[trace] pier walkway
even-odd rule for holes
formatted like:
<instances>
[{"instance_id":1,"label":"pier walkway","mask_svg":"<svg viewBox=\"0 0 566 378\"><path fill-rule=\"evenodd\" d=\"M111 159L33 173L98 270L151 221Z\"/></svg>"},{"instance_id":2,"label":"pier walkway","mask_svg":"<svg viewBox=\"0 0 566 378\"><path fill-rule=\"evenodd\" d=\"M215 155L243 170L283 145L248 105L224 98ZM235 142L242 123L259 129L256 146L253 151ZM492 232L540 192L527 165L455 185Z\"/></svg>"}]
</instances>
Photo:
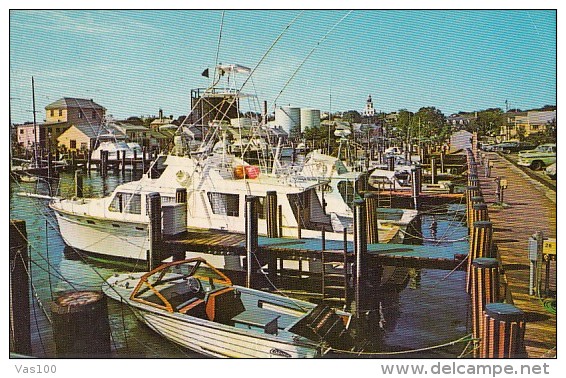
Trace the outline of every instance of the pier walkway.
<instances>
[{"instance_id":1,"label":"pier walkway","mask_svg":"<svg viewBox=\"0 0 566 378\"><path fill-rule=\"evenodd\" d=\"M529 275L528 238L538 231L543 231L544 237L556 238L557 229L556 193L528 176L513 164L495 153L487 153L486 157L493 163L490 179L485 177L483 167L479 166L478 171L482 193L489 210L489 216L494 228L493 239L497 246L498 253L507 282L508 300L527 314L527 324L525 336L525 344L529 358L547 358L556 356L557 337L556 330L556 315L546 310L540 299L529 295ZM503 206L496 205L496 177L508 180L508 188L504 190ZM551 283L556 283L556 271L553 267L551 271Z\"/></svg>"},{"instance_id":2,"label":"pier walkway","mask_svg":"<svg viewBox=\"0 0 566 378\"><path fill-rule=\"evenodd\" d=\"M448 270L465 269L465 264L461 264L467 250L455 248L449 245L444 246L434 245L416 245L381 243L367 245L368 256L374 263L383 265ZM239 255L246 255L245 235L232 233L213 231L203 231L193 232L189 231L181 236L168 238L164 242L164 250L171 254L181 253L185 251L206 252L214 251L214 254ZM311 258L321 258L322 239L271 238L259 236L257 256L261 258L271 255L281 259L290 260L297 260ZM325 251L344 251L344 241L326 240L325 245ZM353 242L347 241L348 257L354 259Z\"/></svg>"}]
</instances>

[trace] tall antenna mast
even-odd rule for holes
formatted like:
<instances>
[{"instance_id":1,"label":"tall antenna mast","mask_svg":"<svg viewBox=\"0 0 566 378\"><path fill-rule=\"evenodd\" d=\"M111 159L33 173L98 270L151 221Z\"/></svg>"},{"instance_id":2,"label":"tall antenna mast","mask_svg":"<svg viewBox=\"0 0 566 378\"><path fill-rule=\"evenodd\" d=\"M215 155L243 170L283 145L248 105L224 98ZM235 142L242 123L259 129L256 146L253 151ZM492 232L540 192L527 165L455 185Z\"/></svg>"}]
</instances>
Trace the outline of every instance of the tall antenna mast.
<instances>
[{"instance_id":1,"label":"tall antenna mast","mask_svg":"<svg viewBox=\"0 0 566 378\"><path fill-rule=\"evenodd\" d=\"M38 154L37 150L38 140L38 133L36 121L36 114L35 97L34 82L34 78L32 75L32 97L33 115L34 135L34 153L36 162L36 165L41 166L38 162Z\"/></svg>"}]
</instances>

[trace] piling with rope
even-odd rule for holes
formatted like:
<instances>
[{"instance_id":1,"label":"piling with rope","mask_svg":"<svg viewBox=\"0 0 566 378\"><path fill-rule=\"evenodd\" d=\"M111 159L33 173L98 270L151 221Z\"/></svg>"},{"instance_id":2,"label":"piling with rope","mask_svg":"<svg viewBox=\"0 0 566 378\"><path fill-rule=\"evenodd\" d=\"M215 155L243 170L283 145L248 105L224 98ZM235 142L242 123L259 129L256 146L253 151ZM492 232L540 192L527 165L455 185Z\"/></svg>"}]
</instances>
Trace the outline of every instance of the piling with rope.
<instances>
[{"instance_id":1,"label":"piling with rope","mask_svg":"<svg viewBox=\"0 0 566 378\"><path fill-rule=\"evenodd\" d=\"M364 198L366 205L367 241L368 244L372 244L379 243L378 232L378 205L377 207L378 198L376 194L371 192L364 193Z\"/></svg>"},{"instance_id":2,"label":"piling with rope","mask_svg":"<svg viewBox=\"0 0 566 378\"><path fill-rule=\"evenodd\" d=\"M146 198L148 211L149 221L148 234L149 232L149 249L147 252L147 258L148 270L150 271L157 267L161 261L160 251L162 239L162 225L161 202L161 195L157 192L154 192L147 194Z\"/></svg>"},{"instance_id":3,"label":"piling with rope","mask_svg":"<svg viewBox=\"0 0 566 378\"><path fill-rule=\"evenodd\" d=\"M472 224L471 218L472 214L472 200L470 200L474 197L479 197L480 195L480 190L478 186L472 186L468 185L466 189L466 216L469 232Z\"/></svg>"},{"instance_id":4,"label":"piling with rope","mask_svg":"<svg viewBox=\"0 0 566 378\"><path fill-rule=\"evenodd\" d=\"M267 191L265 199L265 211L267 230L267 237L274 238L278 238L277 211L278 207L277 200L277 191Z\"/></svg>"},{"instance_id":5,"label":"piling with rope","mask_svg":"<svg viewBox=\"0 0 566 378\"><path fill-rule=\"evenodd\" d=\"M472 284L472 260L479 258L494 258L492 243L493 233L492 222L486 221L479 221L473 223L470 239L470 243L468 257L466 292L470 293Z\"/></svg>"},{"instance_id":6,"label":"piling with rope","mask_svg":"<svg viewBox=\"0 0 566 378\"><path fill-rule=\"evenodd\" d=\"M83 184L82 171L80 170L75 170L74 180L75 184L75 197L79 198L83 198Z\"/></svg>"},{"instance_id":7,"label":"piling with rope","mask_svg":"<svg viewBox=\"0 0 566 378\"><path fill-rule=\"evenodd\" d=\"M253 286L254 274L255 268L257 264L255 264L256 254L258 247L258 217L257 208L258 196L246 195L245 200L245 231L246 241L245 245L246 251L246 287L250 288Z\"/></svg>"},{"instance_id":8,"label":"piling with rope","mask_svg":"<svg viewBox=\"0 0 566 378\"><path fill-rule=\"evenodd\" d=\"M483 203L474 203L472 207L473 207L472 218L473 222L482 221L488 221L489 219L487 204Z\"/></svg>"},{"instance_id":9,"label":"piling with rope","mask_svg":"<svg viewBox=\"0 0 566 378\"><path fill-rule=\"evenodd\" d=\"M472 304L471 310L472 322L472 334L475 340L481 340L483 332L483 313L487 304L500 301L499 287L500 283L499 276L499 261L494 258L477 258L472 261L472 280L471 300ZM476 348L473 356L478 357L480 352Z\"/></svg>"},{"instance_id":10,"label":"piling with rope","mask_svg":"<svg viewBox=\"0 0 566 378\"><path fill-rule=\"evenodd\" d=\"M518 308L511 304L505 303L491 303L486 305L484 313L483 327L480 350L480 358L522 358L526 357L526 351L524 341L526 326L526 318L525 313Z\"/></svg>"},{"instance_id":11,"label":"piling with rope","mask_svg":"<svg viewBox=\"0 0 566 378\"><path fill-rule=\"evenodd\" d=\"M368 257L367 250L366 219L366 203L362 200L356 200L354 203L354 244L355 266L355 282L354 280L355 289L356 317L360 318L361 314L365 309L365 303L366 295L365 291L366 285L368 268L367 263Z\"/></svg>"},{"instance_id":12,"label":"piling with rope","mask_svg":"<svg viewBox=\"0 0 566 378\"><path fill-rule=\"evenodd\" d=\"M430 159L431 171L431 182L432 184L436 184L437 182L437 173L436 158L433 156L432 155Z\"/></svg>"},{"instance_id":13,"label":"piling with rope","mask_svg":"<svg viewBox=\"0 0 566 378\"><path fill-rule=\"evenodd\" d=\"M22 220L10 219L9 240L9 252L10 270L9 286L10 338L10 352L26 355L31 355L32 351L31 342L30 300L28 268L29 262L26 222Z\"/></svg>"},{"instance_id":14,"label":"piling with rope","mask_svg":"<svg viewBox=\"0 0 566 378\"><path fill-rule=\"evenodd\" d=\"M56 346L57 356L67 358L72 357L105 358L109 357L111 352L110 341L110 330L106 297L102 292L92 291L73 291L60 294L51 304L53 328L53 335Z\"/></svg>"}]
</instances>

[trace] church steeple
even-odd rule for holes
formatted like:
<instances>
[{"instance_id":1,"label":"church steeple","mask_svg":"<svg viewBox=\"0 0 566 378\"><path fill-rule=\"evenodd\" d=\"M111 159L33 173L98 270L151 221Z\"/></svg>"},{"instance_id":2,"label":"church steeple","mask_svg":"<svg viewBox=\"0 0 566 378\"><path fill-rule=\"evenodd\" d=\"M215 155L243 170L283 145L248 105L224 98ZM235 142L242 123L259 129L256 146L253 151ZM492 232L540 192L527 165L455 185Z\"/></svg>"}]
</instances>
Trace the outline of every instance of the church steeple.
<instances>
[{"instance_id":1,"label":"church steeple","mask_svg":"<svg viewBox=\"0 0 566 378\"><path fill-rule=\"evenodd\" d=\"M369 117L373 116L375 115L375 111L372 100L371 93L368 97L363 113L364 116Z\"/></svg>"}]
</instances>

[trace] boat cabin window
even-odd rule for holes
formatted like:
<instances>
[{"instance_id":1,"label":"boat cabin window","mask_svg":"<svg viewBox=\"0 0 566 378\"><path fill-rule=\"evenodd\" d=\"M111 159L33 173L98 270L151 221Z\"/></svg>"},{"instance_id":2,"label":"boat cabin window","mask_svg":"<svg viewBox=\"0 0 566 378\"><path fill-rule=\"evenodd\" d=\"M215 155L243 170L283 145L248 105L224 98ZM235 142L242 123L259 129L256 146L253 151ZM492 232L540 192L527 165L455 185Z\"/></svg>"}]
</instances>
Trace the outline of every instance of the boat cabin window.
<instances>
[{"instance_id":1,"label":"boat cabin window","mask_svg":"<svg viewBox=\"0 0 566 378\"><path fill-rule=\"evenodd\" d=\"M115 195L112 201L109 206L109 210L116 212L134 214L141 214L141 195L139 194L119 192L115 194Z\"/></svg>"},{"instance_id":2,"label":"boat cabin window","mask_svg":"<svg viewBox=\"0 0 566 378\"><path fill-rule=\"evenodd\" d=\"M231 194L212 192L207 192L208 196L211 207L213 213L219 215L224 215L236 217L239 217L239 194Z\"/></svg>"}]
</instances>

